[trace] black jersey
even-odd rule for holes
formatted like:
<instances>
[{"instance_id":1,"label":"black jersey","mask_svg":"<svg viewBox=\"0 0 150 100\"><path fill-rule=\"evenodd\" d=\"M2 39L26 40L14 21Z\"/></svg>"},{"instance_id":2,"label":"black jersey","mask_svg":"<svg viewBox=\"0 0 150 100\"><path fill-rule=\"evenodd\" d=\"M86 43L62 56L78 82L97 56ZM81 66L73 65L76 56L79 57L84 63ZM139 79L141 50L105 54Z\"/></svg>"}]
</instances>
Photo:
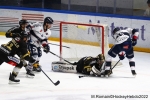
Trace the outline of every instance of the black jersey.
<instances>
[{"instance_id":1,"label":"black jersey","mask_svg":"<svg viewBox=\"0 0 150 100\"><path fill-rule=\"evenodd\" d=\"M94 58L90 56L88 57L84 57L80 59L77 63L77 72L87 74L91 73L90 72L92 67L94 66L98 68L99 68L99 64L97 62L97 58ZM86 67L88 67L88 70L84 71L85 66Z\"/></svg>"},{"instance_id":2,"label":"black jersey","mask_svg":"<svg viewBox=\"0 0 150 100\"><path fill-rule=\"evenodd\" d=\"M15 27L14 27L8 30L5 35L6 35L7 38L14 38L13 35L13 34L18 33L20 34L24 32L26 30L22 30L21 27L17 26Z\"/></svg>"},{"instance_id":3,"label":"black jersey","mask_svg":"<svg viewBox=\"0 0 150 100\"><path fill-rule=\"evenodd\" d=\"M23 58L27 58L25 57L29 58L29 56L27 48L27 43L20 38L21 37L17 37L15 38L14 38L6 44L2 44L0 48L1 51L10 56L14 56L14 55L19 53L24 56L23 57Z\"/></svg>"}]
</instances>

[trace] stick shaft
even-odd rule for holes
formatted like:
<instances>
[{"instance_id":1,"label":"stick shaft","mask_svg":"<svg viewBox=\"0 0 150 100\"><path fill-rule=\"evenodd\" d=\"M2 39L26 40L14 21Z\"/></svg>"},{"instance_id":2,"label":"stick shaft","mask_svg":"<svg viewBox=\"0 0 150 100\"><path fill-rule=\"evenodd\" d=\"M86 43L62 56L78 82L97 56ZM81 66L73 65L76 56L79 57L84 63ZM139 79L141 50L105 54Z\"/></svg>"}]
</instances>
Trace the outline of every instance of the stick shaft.
<instances>
[{"instance_id":1,"label":"stick shaft","mask_svg":"<svg viewBox=\"0 0 150 100\"><path fill-rule=\"evenodd\" d=\"M63 59L63 60L72 65L74 64L65 59L61 57L50 51L49 50L50 53L58 57L59 58Z\"/></svg>"},{"instance_id":2,"label":"stick shaft","mask_svg":"<svg viewBox=\"0 0 150 100\"><path fill-rule=\"evenodd\" d=\"M60 45L52 43L47 43L53 45L60 46ZM69 48L71 47L66 46L62 46L62 47Z\"/></svg>"},{"instance_id":3,"label":"stick shaft","mask_svg":"<svg viewBox=\"0 0 150 100\"><path fill-rule=\"evenodd\" d=\"M50 81L55 85L55 84L49 77L42 69L41 70Z\"/></svg>"}]
</instances>

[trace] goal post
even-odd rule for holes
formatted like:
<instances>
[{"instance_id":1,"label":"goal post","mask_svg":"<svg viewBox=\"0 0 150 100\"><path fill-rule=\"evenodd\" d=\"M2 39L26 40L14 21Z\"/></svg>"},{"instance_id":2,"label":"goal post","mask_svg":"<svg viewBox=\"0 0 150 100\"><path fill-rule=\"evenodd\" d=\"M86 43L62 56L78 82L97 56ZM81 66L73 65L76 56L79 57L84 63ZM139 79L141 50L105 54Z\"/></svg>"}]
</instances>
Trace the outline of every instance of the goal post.
<instances>
[{"instance_id":1,"label":"goal post","mask_svg":"<svg viewBox=\"0 0 150 100\"><path fill-rule=\"evenodd\" d=\"M60 22L60 56L64 58L72 59L75 58L79 59L85 56L94 56L94 57L101 53L105 55L105 57L109 49L108 36L109 30L108 25L104 24L87 24L83 23L67 22ZM64 45L70 46L70 49L66 48L63 48L63 44Z\"/></svg>"}]
</instances>

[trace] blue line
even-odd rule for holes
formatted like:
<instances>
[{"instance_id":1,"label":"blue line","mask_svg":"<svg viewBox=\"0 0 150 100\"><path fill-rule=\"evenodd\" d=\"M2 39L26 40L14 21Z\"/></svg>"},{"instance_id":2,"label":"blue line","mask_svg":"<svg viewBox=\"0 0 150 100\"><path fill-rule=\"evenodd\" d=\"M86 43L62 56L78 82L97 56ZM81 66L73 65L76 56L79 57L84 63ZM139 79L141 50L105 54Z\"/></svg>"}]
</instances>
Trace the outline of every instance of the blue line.
<instances>
[{"instance_id":1,"label":"blue line","mask_svg":"<svg viewBox=\"0 0 150 100\"><path fill-rule=\"evenodd\" d=\"M128 19L135 19L139 20L137 19L142 20L150 20L150 17L136 16L121 15L111 14L96 13L84 12L71 11L63 10L57 10L49 9L35 8L30 8L22 7L8 6L0 6L1 9L8 9L23 10L35 11L48 12L62 13L71 14L86 15L94 16L107 17L123 18Z\"/></svg>"}]
</instances>

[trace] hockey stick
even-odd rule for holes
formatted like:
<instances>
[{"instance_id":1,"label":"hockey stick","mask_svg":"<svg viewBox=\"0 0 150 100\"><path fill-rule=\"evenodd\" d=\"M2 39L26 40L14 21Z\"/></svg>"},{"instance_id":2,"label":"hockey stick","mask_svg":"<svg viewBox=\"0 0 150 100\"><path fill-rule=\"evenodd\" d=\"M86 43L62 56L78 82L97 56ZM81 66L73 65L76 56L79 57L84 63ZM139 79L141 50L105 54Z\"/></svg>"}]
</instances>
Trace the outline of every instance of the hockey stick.
<instances>
[{"instance_id":1,"label":"hockey stick","mask_svg":"<svg viewBox=\"0 0 150 100\"><path fill-rule=\"evenodd\" d=\"M74 65L74 64L63 58L54 53L50 51L48 52L58 57L59 58L63 59L63 60L72 65Z\"/></svg>"},{"instance_id":2,"label":"hockey stick","mask_svg":"<svg viewBox=\"0 0 150 100\"><path fill-rule=\"evenodd\" d=\"M53 45L60 46L60 45L52 43L47 43ZM62 46L62 47L69 48L71 47L66 46Z\"/></svg>"},{"instance_id":3,"label":"hockey stick","mask_svg":"<svg viewBox=\"0 0 150 100\"><path fill-rule=\"evenodd\" d=\"M117 63L110 69L113 70L113 68L120 62L120 58Z\"/></svg>"},{"instance_id":4,"label":"hockey stick","mask_svg":"<svg viewBox=\"0 0 150 100\"><path fill-rule=\"evenodd\" d=\"M96 76L92 75L94 76L90 75L82 75L77 77L80 77L78 78L89 77L99 77L101 76Z\"/></svg>"},{"instance_id":5,"label":"hockey stick","mask_svg":"<svg viewBox=\"0 0 150 100\"><path fill-rule=\"evenodd\" d=\"M79 78L88 77L90 75L84 75L82 76L78 76Z\"/></svg>"},{"instance_id":6,"label":"hockey stick","mask_svg":"<svg viewBox=\"0 0 150 100\"><path fill-rule=\"evenodd\" d=\"M74 65L74 63L72 63L65 59L52 52L51 51L47 51L50 53L58 57L59 58L63 59L63 60L72 65ZM44 48L44 47L41 46L41 48L45 49Z\"/></svg>"},{"instance_id":7,"label":"hockey stick","mask_svg":"<svg viewBox=\"0 0 150 100\"><path fill-rule=\"evenodd\" d=\"M58 81L54 83L48 76L42 69L43 68L40 68L41 70L47 77L56 87L60 82L58 79Z\"/></svg>"}]
</instances>

